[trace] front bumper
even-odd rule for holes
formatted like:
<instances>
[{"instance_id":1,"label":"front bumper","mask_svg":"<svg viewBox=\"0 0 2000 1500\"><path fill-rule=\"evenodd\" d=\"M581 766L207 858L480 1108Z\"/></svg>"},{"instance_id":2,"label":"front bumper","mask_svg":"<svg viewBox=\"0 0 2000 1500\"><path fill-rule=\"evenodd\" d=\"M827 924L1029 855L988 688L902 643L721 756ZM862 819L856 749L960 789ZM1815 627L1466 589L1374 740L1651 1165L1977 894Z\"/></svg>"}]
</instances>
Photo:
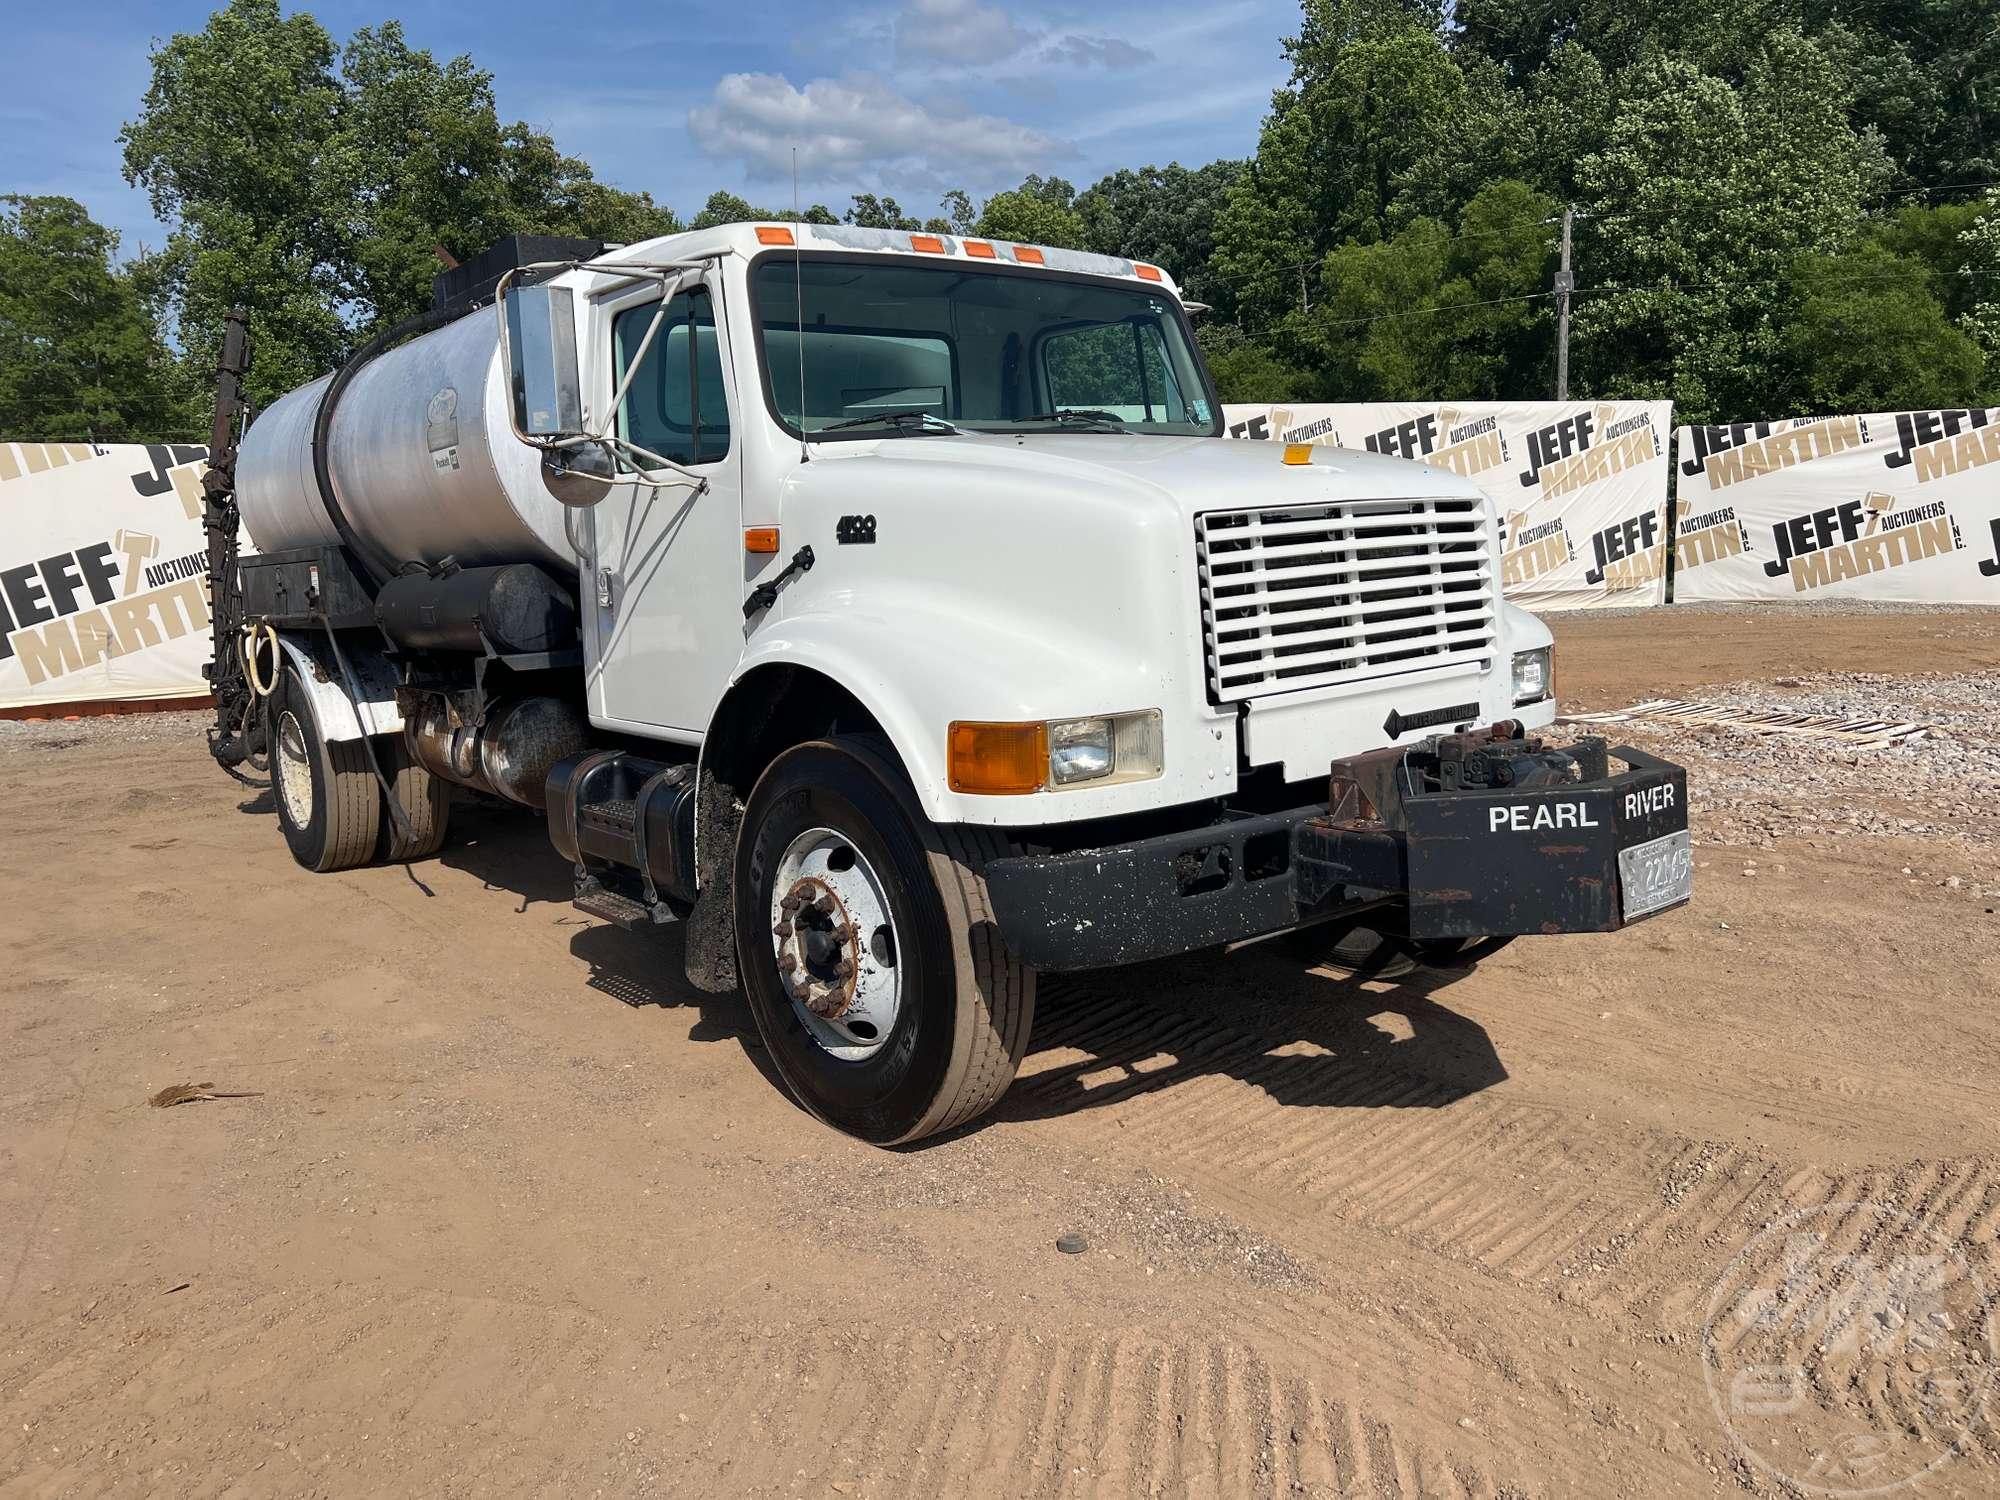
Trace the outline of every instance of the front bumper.
<instances>
[{"instance_id":1,"label":"front bumper","mask_svg":"<svg viewBox=\"0 0 2000 1500\"><path fill-rule=\"evenodd\" d=\"M1413 791L1397 782L1403 751L1388 751L1335 766L1328 802L1104 847L991 861L984 870L997 924L1011 951L1033 968L1056 971L1114 966L1274 933L1351 910L1388 907L1409 938L1427 939L1613 930L1686 901L1682 886L1660 886L1663 868L1685 882L1688 852L1686 771L1627 746L1605 751L1599 742L1591 779L1552 787ZM1626 764L1612 775L1606 754Z\"/></svg>"}]
</instances>

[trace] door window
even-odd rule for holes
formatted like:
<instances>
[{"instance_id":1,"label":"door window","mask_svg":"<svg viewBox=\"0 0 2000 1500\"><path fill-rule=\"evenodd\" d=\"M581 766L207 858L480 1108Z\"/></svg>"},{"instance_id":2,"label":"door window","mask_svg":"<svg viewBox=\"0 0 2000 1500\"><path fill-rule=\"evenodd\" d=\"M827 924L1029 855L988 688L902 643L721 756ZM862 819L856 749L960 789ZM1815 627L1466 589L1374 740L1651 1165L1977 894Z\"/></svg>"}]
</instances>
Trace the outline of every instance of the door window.
<instances>
[{"instance_id":1,"label":"door window","mask_svg":"<svg viewBox=\"0 0 2000 1500\"><path fill-rule=\"evenodd\" d=\"M1158 320L1133 316L1122 321L1075 328L1049 334L1043 341L1044 376L1050 409L1090 409L1107 411L1129 421L1182 423L1201 420L1182 395Z\"/></svg>"},{"instance_id":2,"label":"door window","mask_svg":"<svg viewBox=\"0 0 2000 1500\"><path fill-rule=\"evenodd\" d=\"M728 454L730 443L729 414L712 305L704 288L674 296L617 414L620 433L626 442L677 463L691 466L715 462ZM613 322L615 380L621 381L644 342L660 304L648 301L619 312ZM640 456L632 456L644 468L660 467Z\"/></svg>"}]
</instances>

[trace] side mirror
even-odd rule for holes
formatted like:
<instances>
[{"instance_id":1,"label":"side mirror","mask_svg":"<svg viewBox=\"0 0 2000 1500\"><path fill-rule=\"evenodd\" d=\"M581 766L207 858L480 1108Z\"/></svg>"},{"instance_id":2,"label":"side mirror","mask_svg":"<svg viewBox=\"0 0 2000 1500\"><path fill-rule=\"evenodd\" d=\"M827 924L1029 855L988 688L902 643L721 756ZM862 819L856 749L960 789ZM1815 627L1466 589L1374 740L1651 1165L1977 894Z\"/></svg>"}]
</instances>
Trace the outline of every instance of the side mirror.
<instances>
[{"instance_id":1,"label":"side mirror","mask_svg":"<svg viewBox=\"0 0 2000 1500\"><path fill-rule=\"evenodd\" d=\"M515 431L524 438L559 438L583 436L584 432L575 328L573 294L570 288L544 285L509 288L505 293L504 318Z\"/></svg>"}]
</instances>

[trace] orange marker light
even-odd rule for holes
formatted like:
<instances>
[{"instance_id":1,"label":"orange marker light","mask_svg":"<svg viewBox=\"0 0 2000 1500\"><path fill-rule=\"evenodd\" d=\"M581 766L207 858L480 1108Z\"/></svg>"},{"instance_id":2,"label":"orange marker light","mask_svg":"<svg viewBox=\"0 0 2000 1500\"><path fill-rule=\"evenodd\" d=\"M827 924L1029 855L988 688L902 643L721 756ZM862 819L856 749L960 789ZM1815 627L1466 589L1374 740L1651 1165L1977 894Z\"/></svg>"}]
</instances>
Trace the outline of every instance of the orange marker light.
<instances>
[{"instance_id":1,"label":"orange marker light","mask_svg":"<svg viewBox=\"0 0 2000 1500\"><path fill-rule=\"evenodd\" d=\"M948 726L948 782L953 791L1001 795L1032 793L1042 789L1048 770L1047 729L1045 723L991 723L959 721Z\"/></svg>"},{"instance_id":2,"label":"orange marker light","mask_svg":"<svg viewBox=\"0 0 2000 1500\"><path fill-rule=\"evenodd\" d=\"M992 259L996 258L996 251L992 244L984 241L972 240L964 240L963 247L968 256L976 258Z\"/></svg>"},{"instance_id":3,"label":"orange marker light","mask_svg":"<svg viewBox=\"0 0 2000 1500\"><path fill-rule=\"evenodd\" d=\"M788 246L794 245L795 240L792 228L781 226L757 226L756 233L758 241L765 245Z\"/></svg>"},{"instance_id":4,"label":"orange marker light","mask_svg":"<svg viewBox=\"0 0 2000 1500\"><path fill-rule=\"evenodd\" d=\"M1157 267L1142 263L1135 265L1135 273L1139 278L1155 282L1162 282L1164 273Z\"/></svg>"},{"instance_id":5,"label":"orange marker light","mask_svg":"<svg viewBox=\"0 0 2000 1500\"><path fill-rule=\"evenodd\" d=\"M930 235L912 235L911 240L912 251L939 254L945 253L945 246L941 237Z\"/></svg>"},{"instance_id":6,"label":"orange marker light","mask_svg":"<svg viewBox=\"0 0 2000 1500\"><path fill-rule=\"evenodd\" d=\"M1309 444L1294 443L1286 445L1282 460L1284 464L1292 466L1310 465L1313 458L1313 447Z\"/></svg>"},{"instance_id":7,"label":"orange marker light","mask_svg":"<svg viewBox=\"0 0 2000 1500\"><path fill-rule=\"evenodd\" d=\"M778 527L751 527L744 530L744 548L746 552L754 554L776 554L780 548L780 532Z\"/></svg>"},{"instance_id":8,"label":"orange marker light","mask_svg":"<svg viewBox=\"0 0 2000 1500\"><path fill-rule=\"evenodd\" d=\"M1045 264L1045 258L1042 249L1030 246L1015 246L1013 254L1016 260L1021 263L1039 265Z\"/></svg>"}]
</instances>

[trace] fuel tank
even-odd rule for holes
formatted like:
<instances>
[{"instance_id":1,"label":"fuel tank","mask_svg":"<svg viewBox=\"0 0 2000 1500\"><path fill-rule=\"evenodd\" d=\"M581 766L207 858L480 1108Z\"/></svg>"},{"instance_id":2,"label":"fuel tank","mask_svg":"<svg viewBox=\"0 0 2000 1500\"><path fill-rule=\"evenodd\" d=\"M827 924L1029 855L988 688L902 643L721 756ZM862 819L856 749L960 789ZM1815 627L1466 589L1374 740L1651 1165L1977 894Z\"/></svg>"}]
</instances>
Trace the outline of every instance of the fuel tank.
<instances>
[{"instance_id":1,"label":"fuel tank","mask_svg":"<svg viewBox=\"0 0 2000 1500\"><path fill-rule=\"evenodd\" d=\"M363 366L346 388L335 412L329 436L329 465L337 501L358 536L396 567L411 562L435 564L450 555L466 566L533 561L573 577L577 563L563 526L568 513L543 484L538 453L511 436L497 318L484 308L390 350ZM242 440L237 467L237 494L245 527L261 552L341 541L315 483L311 433L331 375L287 393L257 417Z\"/></svg>"}]
</instances>

